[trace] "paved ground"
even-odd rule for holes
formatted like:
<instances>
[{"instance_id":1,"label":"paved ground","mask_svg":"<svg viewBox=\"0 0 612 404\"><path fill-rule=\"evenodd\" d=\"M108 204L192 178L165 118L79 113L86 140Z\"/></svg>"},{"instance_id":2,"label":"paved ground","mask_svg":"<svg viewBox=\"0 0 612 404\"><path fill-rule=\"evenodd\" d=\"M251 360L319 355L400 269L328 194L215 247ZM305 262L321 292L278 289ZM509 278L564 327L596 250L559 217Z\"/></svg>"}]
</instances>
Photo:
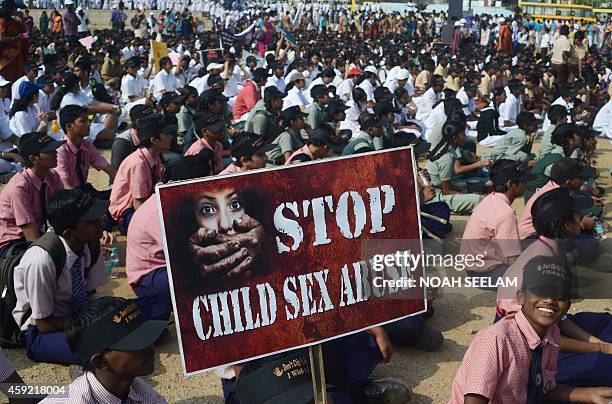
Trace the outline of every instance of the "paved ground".
<instances>
[{"instance_id":1,"label":"paved ground","mask_svg":"<svg viewBox=\"0 0 612 404\"><path fill-rule=\"evenodd\" d=\"M446 340L438 352L426 353L407 348L398 347L390 364L381 365L376 371L374 376L391 376L398 377L413 386L415 394L415 403L442 403L448 401L453 377L474 334L490 324L494 315L495 297L493 293L470 291L461 294L456 290L441 290L439 299L434 305L436 312L429 325L442 331ZM222 392L219 379L212 373L183 378L175 330L171 329L171 337L158 348L155 373L148 380L170 403L222 403ZM26 382L34 384L66 384L70 383L67 367L42 364L35 364L28 360L23 350L7 350L6 353ZM598 161L602 172L600 182L608 193L612 192L609 167L612 163L612 148L608 141L600 140ZM132 297L133 293L127 284L125 274L121 271L120 278L110 281L100 292L115 296ZM572 306L571 312L586 311L611 311L612 299L579 301ZM454 217L453 221L454 227L452 238L461 237L467 217ZM104 189L106 182L104 176L97 172L91 172L92 181L98 189ZM124 262L125 238L119 238L118 243ZM516 201L515 207L519 212L522 207L522 201ZM602 281L610 283L612 274ZM105 156L110 160L110 152L104 151ZM608 198L608 209L612 199ZM608 214L607 221L612 219Z\"/></svg>"}]
</instances>

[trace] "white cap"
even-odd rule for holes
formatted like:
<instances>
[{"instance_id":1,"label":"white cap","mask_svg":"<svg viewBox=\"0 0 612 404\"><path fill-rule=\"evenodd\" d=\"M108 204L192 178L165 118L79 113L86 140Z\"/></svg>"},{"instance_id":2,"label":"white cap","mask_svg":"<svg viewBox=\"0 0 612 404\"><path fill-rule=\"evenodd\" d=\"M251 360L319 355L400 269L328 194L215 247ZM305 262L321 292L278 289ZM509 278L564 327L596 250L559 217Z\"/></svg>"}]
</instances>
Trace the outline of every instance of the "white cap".
<instances>
[{"instance_id":1,"label":"white cap","mask_svg":"<svg viewBox=\"0 0 612 404\"><path fill-rule=\"evenodd\" d=\"M397 72L396 77L396 79L399 80L405 80L409 78L410 74L408 70L406 69L401 69Z\"/></svg>"},{"instance_id":2,"label":"white cap","mask_svg":"<svg viewBox=\"0 0 612 404\"><path fill-rule=\"evenodd\" d=\"M506 21L504 17L500 17L498 20L499 23L505 22Z\"/></svg>"},{"instance_id":3,"label":"white cap","mask_svg":"<svg viewBox=\"0 0 612 404\"><path fill-rule=\"evenodd\" d=\"M457 20L454 24L455 27L460 27L462 24L458 21Z\"/></svg>"},{"instance_id":4,"label":"white cap","mask_svg":"<svg viewBox=\"0 0 612 404\"><path fill-rule=\"evenodd\" d=\"M0 87L7 86L5 85L11 84L11 82L7 80L1 75L0 76Z\"/></svg>"},{"instance_id":5,"label":"white cap","mask_svg":"<svg viewBox=\"0 0 612 404\"><path fill-rule=\"evenodd\" d=\"M465 18L461 18L459 22L462 24L466 24L467 22Z\"/></svg>"},{"instance_id":6,"label":"white cap","mask_svg":"<svg viewBox=\"0 0 612 404\"><path fill-rule=\"evenodd\" d=\"M369 66L367 66L364 70L365 72L369 72L374 74L378 74L378 71L376 67L371 65Z\"/></svg>"},{"instance_id":7,"label":"white cap","mask_svg":"<svg viewBox=\"0 0 612 404\"><path fill-rule=\"evenodd\" d=\"M74 5L74 1L72 0L65 0L64 5L66 6L70 5Z\"/></svg>"},{"instance_id":8,"label":"white cap","mask_svg":"<svg viewBox=\"0 0 612 404\"><path fill-rule=\"evenodd\" d=\"M219 63L210 63L207 67L207 71L209 71L213 69L223 69L224 67L224 65Z\"/></svg>"}]
</instances>

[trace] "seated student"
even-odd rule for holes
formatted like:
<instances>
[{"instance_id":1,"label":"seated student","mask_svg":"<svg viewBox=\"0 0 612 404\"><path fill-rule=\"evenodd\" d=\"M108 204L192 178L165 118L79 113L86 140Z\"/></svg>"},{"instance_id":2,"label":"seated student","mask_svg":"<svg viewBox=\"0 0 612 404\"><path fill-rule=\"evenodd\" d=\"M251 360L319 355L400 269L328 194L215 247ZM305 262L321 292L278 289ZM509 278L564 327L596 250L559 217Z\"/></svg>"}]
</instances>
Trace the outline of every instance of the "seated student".
<instances>
[{"instance_id":1,"label":"seated student","mask_svg":"<svg viewBox=\"0 0 612 404\"><path fill-rule=\"evenodd\" d=\"M329 89L325 85L322 84L313 86L310 92L313 102L305 109L305 113L307 113L306 123L310 126L311 129L316 129L321 124L327 120L325 109L331 99Z\"/></svg>"},{"instance_id":2,"label":"seated student","mask_svg":"<svg viewBox=\"0 0 612 404\"><path fill-rule=\"evenodd\" d=\"M20 241L35 241L45 231L47 216L47 203L50 196L63 187L60 177L53 169L57 166L57 148L64 144L42 133L35 132L22 135L19 151L26 163L25 170L15 174L0 193L0 256L4 255L8 248Z\"/></svg>"},{"instance_id":3,"label":"seated student","mask_svg":"<svg viewBox=\"0 0 612 404\"><path fill-rule=\"evenodd\" d=\"M585 243L577 243L573 240L581 234L580 211L593 205L592 200L581 196L573 196L568 188L558 188L546 192L536 200L532 207L533 225L539 237L525 249L515 263L507 270L505 277L514 278L521 284L527 261L537 256L559 256L573 266L577 260L585 259L582 255L592 254ZM612 371L612 328L612 315L605 313L581 313L575 316L570 316L560 321L561 339L560 349L562 353L558 365L557 381L582 386L612 386L612 381L609 377ZM500 286L497 292L496 320L520 311L520 305L516 299L516 288L511 286Z\"/></svg>"},{"instance_id":4,"label":"seated student","mask_svg":"<svg viewBox=\"0 0 612 404\"><path fill-rule=\"evenodd\" d=\"M466 166L462 166L458 161L458 149L464 145L466 139L465 132L466 126L462 122L456 121L447 121L442 128L443 140L435 147L430 152L427 167L428 172L435 190L435 196L432 201L437 202L443 201L447 203L454 214L470 214L482 199L482 195L465 193L456 185L452 183L456 174L460 174L465 171L456 172L458 168L463 170L486 166L489 164L489 160L482 160Z\"/></svg>"},{"instance_id":5,"label":"seated student","mask_svg":"<svg viewBox=\"0 0 612 404\"><path fill-rule=\"evenodd\" d=\"M349 108L342 101L338 100L332 100L326 107L325 111L326 115L326 123L332 127L336 133L339 131L342 123L346 118L346 110Z\"/></svg>"},{"instance_id":6,"label":"seated student","mask_svg":"<svg viewBox=\"0 0 612 404\"><path fill-rule=\"evenodd\" d=\"M604 105L601 108L596 115L593 124L593 129L601 132L602 136L612 140L612 95L608 102ZM612 89L612 84L609 88Z\"/></svg>"},{"instance_id":7,"label":"seated student","mask_svg":"<svg viewBox=\"0 0 612 404\"><path fill-rule=\"evenodd\" d=\"M198 139L190 146L185 155L195 155L205 149L213 151L215 157L213 163L213 174L219 174L223 169L223 146L220 141L223 137L225 125L225 121L222 115L211 112L203 112L195 117L194 130Z\"/></svg>"},{"instance_id":8,"label":"seated student","mask_svg":"<svg viewBox=\"0 0 612 404\"><path fill-rule=\"evenodd\" d=\"M395 107L391 102L385 99L382 99L376 103L374 107L374 113L383 123L383 127L382 136L373 138L373 143L376 150L391 148L394 142L395 134L395 129L393 125L395 118L395 114L401 110Z\"/></svg>"},{"instance_id":9,"label":"seated student","mask_svg":"<svg viewBox=\"0 0 612 404\"><path fill-rule=\"evenodd\" d=\"M478 133L477 139L480 145L487 147L493 147L507 132L500 128L499 119L500 116L499 111L500 106L506 101L506 94L503 88L495 88L492 93L493 98L488 107L481 110L476 129Z\"/></svg>"},{"instance_id":10,"label":"seated student","mask_svg":"<svg viewBox=\"0 0 612 404\"><path fill-rule=\"evenodd\" d=\"M113 142L111 153L111 166L116 171L124 159L136 150L139 143L137 132L137 127L140 120L144 117L153 113L154 108L143 105L136 105L130 110L129 114L132 127L124 131L118 135Z\"/></svg>"},{"instance_id":11,"label":"seated student","mask_svg":"<svg viewBox=\"0 0 612 404\"><path fill-rule=\"evenodd\" d=\"M500 106L499 110L500 116L499 120L500 126L507 128L515 127L516 123L516 120L522 107L520 97L523 92L524 94L524 86L520 80L514 79L509 81L506 91L506 101Z\"/></svg>"},{"instance_id":12,"label":"seated student","mask_svg":"<svg viewBox=\"0 0 612 404\"><path fill-rule=\"evenodd\" d=\"M536 256L525 263L520 289L516 291L517 309L513 314L479 332L470 345L454 379L449 404L506 403L542 403L546 400L555 401L604 403L612 397L612 388L587 388L565 385L559 380L557 358L559 354L560 334L558 323L566 314L570 306L571 278L569 270L560 258Z\"/></svg>"},{"instance_id":13,"label":"seated student","mask_svg":"<svg viewBox=\"0 0 612 404\"><path fill-rule=\"evenodd\" d=\"M180 147L182 152L185 146L186 140L192 141L193 135L192 133L188 134L189 132L193 132L194 122L196 114L196 109L199 99L198 94L196 89L190 86L186 86L178 90L181 95L185 98L184 103L176 116L177 120L178 129L176 142L178 147Z\"/></svg>"},{"instance_id":14,"label":"seated student","mask_svg":"<svg viewBox=\"0 0 612 404\"><path fill-rule=\"evenodd\" d=\"M531 213L531 209L536 200L545 193L551 190L564 187L574 192L579 191L584 180L595 177L596 171L594 168L586 166L576 159L566 157L558 161L552 165L550 176L550 180L533 194L526 203L519 219L519 235L522 240L533 238L537 238L537 234L533 225L533 218ZM581 223L583 230L593 228L593 219L590 215L586 215L582 218Z\"/></svg>"},{"instance_id":15,"label":"seated student","mask_svg":"<svg viewBox=\"0 0 612 404\"><path fill-rule=\"evenodd\" d=\"M503 136L495 145L489 155L494 162L503 159L513 160L527 166L534 166L536 163L531 152L532 145L538 128L538 121L532 112L521 112L516 119L518 128L512 130Z\"/></svg>"},{"instance_id":16,"label":"seated student","mask_svg":"<svg viewBox=\"0 0 612 404\"><path fill-rule=\"evenodd\" d=\"M521 197L524 192L527 181L532 178L531 174L525 173L515 161L502 159L497 161L492 168L491 177L494 192L485 197L475 208L466 225L461 242L461 255L471 254L475 255L480 253L485 255L484 264L480 266L476 264L465 269L470 276L487 276L491 278L493 283L503 276L508 267L514 263L522 251L519 236L516 214L512 206L515 199Z\"/></svg>"},{"instance_id":17,"label":"seated student","mask_svg":"<svg viewBox=\"0 0 612 404\"><path fill-rule=\"evenodd\" d=\"M281 112L280 119L284 127L284 131L272 141L272 144L277 145L277 147L267 152L267 158L270 163L277 165L281 165L285 163L294 152L304 146L304 138L308 138L308 133L305 129L305 119L308 115L300 110L299 106L292 106Z\"/></svg>"},{"instance_id":18,"label":"seated student","mask_svg":"<svg viewBox=\"0 0 612 404\"><path fill-rule=\"evenodd\" d=\"M382 137L383 133L383 128L386 123L384 119L379 119L376 115L364 112L359 119L359 125L361 130L358 136L354 136L350 142L346 146L343 150L342 155L349 155L356 154L358 148L362 148L366 147L371 150L375 150L374 138L375 139Z\"/></svg>"},{"instance_id":19,"label":"seated student","mask_svg":"<svg viewBox=\"0 0 612 404\"><path fill-rule=\"evenodd\" d=\"M102 234L101 219L108 209L108 201L99 200L79 189L58 190L49 200L47 207L48 220L54 232L59 238L65 250L65 263L63 268L55 268L51 255L40 247L33 247L27 250L14 270L14 283L17 302L12 315L25 334L27 355L32 361L65 364L80 364L80 357L71 351L67 344L63 333L67 316L86 302L90 295L107 280L98 243Z\"/></svg>"},{"instance_id":20,"label":"seated student","mask_svg":"<svg viewBox=\"0 0 612 404\"><path fill-rule=\"evenodd\" d=\"M554 147L547 154L541 155L530 172L537 176L535 180L529 182L523 199L527 201L535 192L549 181L550 177L550 172L554 163L565 157L575 157L575 151L581 147L582 140L578 133L574 124L569 124L565 123L556 127L551 136L551 141Z\"/></svg>"},{"instance_id":21,"label":"seated student","mask_svg":"<svg viewBox=\"0 0 612 404\"><path fill-rule=\"evenodd\" d=\"M68 399L50 396L40 402L47 404L70 402L79 403L140 403L163 404L168 402L140 377L151 375L154 370L155 343L167 326L168 321L147 320L133 301L117 297L97 297L90 300L77 310L72 313L65 329L65 338L69 347L82 365L85 373L72 382L68 387Z\"/></svg>"},{"instance_id":22,"label":"seated student","mask_svg":"<svg viewBox=\"0 0 612 404\"><path fill-rule=\"evenodd\" d=\"M540 146L540 150L539 157L548 154L554 149L554 145L552 143L552 133L556 128L558 126L567 123L567 117L569 112L565 106L559 105L552 105L548 111L547 116L551 123L551 125L544 131Z\"/></svg>"},{"instance_id":23,"label":"seated student","mask_svg":"<svg viewBox=\"0 0 612 404\"><path fill-rule=\"evenodd\" d=\"M266 153L278 147L273 144L265 144L264 138L253 133L243 132L240 136L233 141L231 147L231 156L233 163L229 164L224 170L219 173L221 175L240 172L257 169L265 168L267 158Z\"/></svg>"},{"instance_id":24,"label":"seated student","mask_svg":"<svg viewBox=\"0 0 612 404\"><path fill-rule=\"evenodd\" d=\"M60 110L59 115L62 129L65 133L66 143L61 146L58 150L58 164L56 170L62 180L65 189L80 188L88 192L95 190L91 184L87 182L89 170L90 166L105 172L109 177L111 182L115 179L116 172L109 164L92 143L86 138L89 136L90 124L87 110L81 106L75 105L67 105ZM110 191L106 196L110 196Z\"/></svg>"},{"instance_id":25,"label":"seated student","mask_svg":"<svg viewBox=\"0 0 612 404\"><path fill-rule=\"evenodd\" d=\"M333 131L328 125L322 125L311 132L309 139L303 147L295 151L287 160L284 165L292 164L295 157L304 154L310 159L307 161L325 158L329 156L331 148L331 138Z\"/></svg>"},{"instance_id":26,"label":"seated student","mask_svg":"<svg viewBox=\"0 0 612 404\"><path fill-rule=\"evenodd\" d=\"M159 113L148 116L140 121L137 132L140 141L139 148L127 157L121 164L112 187L109 210L112 216L118 223L119 229L122 234L126 234L131 218L135 211L154 191L156 183L161 180L161 162L160 157L161 153L170 150L171 143L177 127L173 125L166 125L163 118Z\"/></svg>"},{"instance_id":27,"label":"seated student","mask_svg":"<svg viewBox=\"0 0 612 404\"><path fill-rule=\"evenodd\" d=\"M263 99L259 101L251 111L245 126L246 131L255 133L264 136L266 141L272 142L280 132L277 116L282 109L283 99L286 94L279 91L275 86L265 88L264 92Z\"/></svg>"},{"instance_id":28,"label":"seated student","mask_svg":"<svg viewBox=\"0 0 612 404\"><path fill-rule=\"evenodd\" d=\"M48 129L48 115L37 110L35 106L38 100L39 91L42 87L34 82L24 81L18 86L19 98L14 101L9 113L9 126L12 132L15 136L20 137L26 133L37 132L46 132Z\"/></svg>"}]
</instances>

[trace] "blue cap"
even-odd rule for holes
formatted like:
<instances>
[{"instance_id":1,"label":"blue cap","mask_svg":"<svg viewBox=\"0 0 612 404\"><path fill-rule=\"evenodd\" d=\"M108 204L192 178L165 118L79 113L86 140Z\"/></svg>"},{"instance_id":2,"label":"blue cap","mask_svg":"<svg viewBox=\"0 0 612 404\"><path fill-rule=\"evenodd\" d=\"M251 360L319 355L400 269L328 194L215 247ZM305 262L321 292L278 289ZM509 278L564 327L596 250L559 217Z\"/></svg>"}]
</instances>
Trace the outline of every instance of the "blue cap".
<instances>
[{"instance_id":1,"label":"blue cap","mask_svg":"<svg viewBox=\"0 0 612 404\"><path fill-rule=\"evenodd\" d=\"M34 94L38 93L39 90L43 88L43 86L30 81L23 81L20 85L18 90L19 96L21 99L26 98Z\"/></svg>"}]
</instances>

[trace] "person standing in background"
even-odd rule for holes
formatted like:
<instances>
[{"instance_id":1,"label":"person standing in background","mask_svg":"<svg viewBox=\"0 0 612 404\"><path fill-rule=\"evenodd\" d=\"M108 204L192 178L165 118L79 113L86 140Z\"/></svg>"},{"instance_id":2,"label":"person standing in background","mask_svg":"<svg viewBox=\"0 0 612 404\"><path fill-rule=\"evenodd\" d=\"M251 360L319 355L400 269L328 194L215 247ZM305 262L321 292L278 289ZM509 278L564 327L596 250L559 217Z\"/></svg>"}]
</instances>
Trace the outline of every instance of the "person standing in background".
<instances>
[{"instance_id":1,"label":"person standing in background","mask_svg":"<svg viewBox=\"0 0 612 404\"><path fill-rule=\"evenodd\" d=\"M47 14L45 10L43 10L39 19L39 28L42 34L45 35L47 34L49 27L49 19Z\"/></svg>"},{"instance_id":2,"label":"person standing in background","mask_svg":"<svg viewBox=\"0 0 612 404\"><path fill-rule=\"evenodd\" d=\"M0 48L2 51L0 54L0 75L9 81L14 82L22 76L27 58L27 40L22 36L25 31L23 24L16 16L16 12L18 8L26 8L22 0L5 0L0 3Z\"/></svg>"}]
</instances>

